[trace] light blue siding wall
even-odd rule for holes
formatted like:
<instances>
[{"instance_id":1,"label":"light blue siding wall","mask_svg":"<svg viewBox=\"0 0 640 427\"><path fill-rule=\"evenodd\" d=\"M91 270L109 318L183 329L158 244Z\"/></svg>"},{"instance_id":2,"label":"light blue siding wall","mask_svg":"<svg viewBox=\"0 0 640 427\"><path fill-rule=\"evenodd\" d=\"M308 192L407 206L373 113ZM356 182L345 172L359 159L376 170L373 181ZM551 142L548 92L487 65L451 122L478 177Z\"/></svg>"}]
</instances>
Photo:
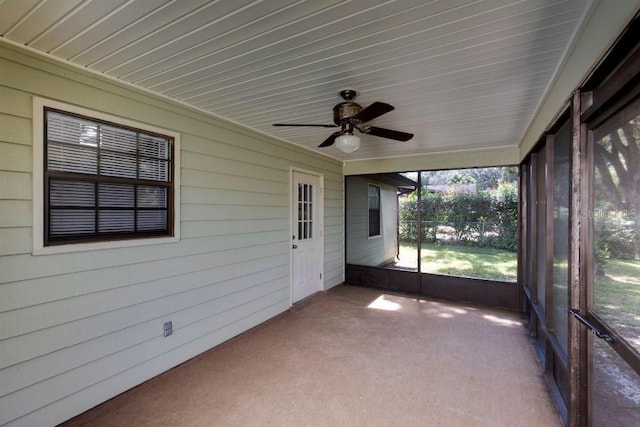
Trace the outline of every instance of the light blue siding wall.
<instances>
[{"instance_id":1,"label":"light blue siding wall","mask_svg":"<svg viewBox=\"0 0 640 427\"><path fill-rule=\"evenodd\" d=\"M325 179L325 289L343 282L343 196L342 163L266 137L187 108L0 43L0 250L0 424L30 425L54 425L136 385L288 309L290 300L290 210L289 191L290 167L297 167L322 173ZM181 242L175 243L39 256L32 256L32 143L32 108L32 96L43 97L179 132L182 146L181 179ZM175 333L164 339L163 322L172 320Z\"/></svg>"}]
</instances>

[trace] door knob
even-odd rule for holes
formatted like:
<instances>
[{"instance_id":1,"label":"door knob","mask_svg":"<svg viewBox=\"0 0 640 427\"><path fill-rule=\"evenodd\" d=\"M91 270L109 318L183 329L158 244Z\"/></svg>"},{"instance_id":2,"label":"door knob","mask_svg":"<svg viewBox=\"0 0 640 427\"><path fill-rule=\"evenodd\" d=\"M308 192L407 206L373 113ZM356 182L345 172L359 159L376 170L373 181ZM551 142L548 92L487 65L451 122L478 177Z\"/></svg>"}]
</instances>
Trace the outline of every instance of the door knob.
<instances>
[{"instance_id":1,"label":"door knob","mask_svg":"<svg viewBox=\"0 0 640 427\"><path fill-rule=\"evenodd\" d=\"M297 245L293 244L292 247L292 249L297 249Z\"/></svg>"}]
</instances>

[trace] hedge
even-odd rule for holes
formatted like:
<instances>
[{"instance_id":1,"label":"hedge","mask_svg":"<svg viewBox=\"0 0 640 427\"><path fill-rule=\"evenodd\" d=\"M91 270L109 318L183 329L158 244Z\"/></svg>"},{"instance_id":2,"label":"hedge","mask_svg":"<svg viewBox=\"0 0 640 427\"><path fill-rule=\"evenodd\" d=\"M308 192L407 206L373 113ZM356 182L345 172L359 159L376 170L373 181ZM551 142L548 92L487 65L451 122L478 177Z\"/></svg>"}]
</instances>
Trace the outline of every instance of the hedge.
<instances>
[{"instance_id":1,"label":"hedge","mask_svg":"<svg viewBox=\"0 0 640 427\"><path fill-rule=\"evenodd\" d=\"M428 242L463 244L473 246L498 248L513 251L517 251L518 211L518 196L515 184L503 183L497 189L470 194L450 192L446 193L430 192L423 189L421 209L422 234L421 241ZM400 200L400 240L416 242L417 238L416 216L417 212L417 195L414 193Z\"/></svg>"}]
</instances>

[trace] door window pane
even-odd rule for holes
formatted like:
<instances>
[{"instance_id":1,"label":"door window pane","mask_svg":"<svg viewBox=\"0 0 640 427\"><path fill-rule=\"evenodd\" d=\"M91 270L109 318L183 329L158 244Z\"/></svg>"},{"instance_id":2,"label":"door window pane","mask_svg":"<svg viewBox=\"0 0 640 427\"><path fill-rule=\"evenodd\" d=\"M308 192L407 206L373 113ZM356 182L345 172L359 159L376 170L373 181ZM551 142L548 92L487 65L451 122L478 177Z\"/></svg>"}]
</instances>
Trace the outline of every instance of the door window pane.
<instances>
[{"instance_id":1,"label":"door window pane","mask_svg":"<svg viewBox=\"0 0 640 427\"><path fill-rule=\"evenodd\" d=\"M305 240L313 238L313 186L308 184L298 183L298 216L297 220L298 226L298 240Z\"/></svg>"}]
</instances>

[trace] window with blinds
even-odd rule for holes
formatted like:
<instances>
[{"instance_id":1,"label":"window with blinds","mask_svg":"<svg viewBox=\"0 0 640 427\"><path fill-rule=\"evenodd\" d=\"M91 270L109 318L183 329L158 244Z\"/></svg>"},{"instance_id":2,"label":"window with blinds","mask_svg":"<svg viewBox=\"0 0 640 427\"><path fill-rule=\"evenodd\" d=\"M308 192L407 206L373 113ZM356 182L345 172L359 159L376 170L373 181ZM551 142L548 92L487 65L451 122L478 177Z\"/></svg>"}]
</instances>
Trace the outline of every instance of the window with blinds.
<instances>
[{"instance_id":1,"label":"window with blinds","mask_svg":"<svg viewBox=\"0 0 640 427\"><path fill-rule=\"evenodd\" d=\"M173 138L57 110L45 108L44 186L44 205L45 211L44 246L72 243L164 236L172 236L173 178Z\"/></svg>"},{"instance_id":2,"label":"window with blinds","mask_svg":"<svg viewBox=\"0 0 640 427\"><path fill-rule=\"evenodd\" d=\"M368 232L369 237L381 236L380 235L380 188L381 187L369 184L368 189L368 201L369 223L368 227L369 233Z\"/></svg>"}]
</instances>

